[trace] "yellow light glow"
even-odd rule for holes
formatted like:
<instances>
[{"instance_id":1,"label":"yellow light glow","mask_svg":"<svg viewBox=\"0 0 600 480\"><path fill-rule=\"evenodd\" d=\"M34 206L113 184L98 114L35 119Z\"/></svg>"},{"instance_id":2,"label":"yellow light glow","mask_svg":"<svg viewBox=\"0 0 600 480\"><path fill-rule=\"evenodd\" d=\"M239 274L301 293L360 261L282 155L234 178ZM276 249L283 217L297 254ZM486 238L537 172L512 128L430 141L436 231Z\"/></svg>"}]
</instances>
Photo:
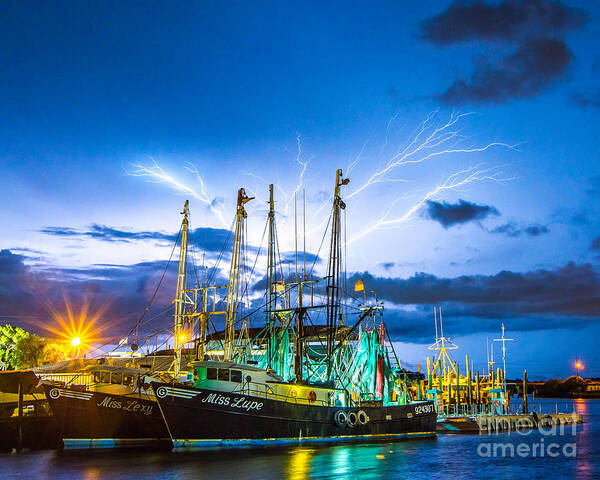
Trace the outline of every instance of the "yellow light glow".
<instances>
[{"instance_id":1,"label":"yellow light glow","mask_svg":"<svg viewBox=\"0 0 600 480\"><path fill-rule=\"evenodd\" d=\"M184 335L180 335L179 339L180 339L181 342L184 342L186 340L186 336Z\"/></svg>"},{"instance_id":2,"label":"yellow light glow","mask_svg":"<svg viewBox=\"0 0 600 480\"><path fill-rule=\"evenodd\" d=\"M88 355L93 344L106 342L111 338L102 338L101 333L111 327L112 323L107 321L102 318L111 304L107 302L93 309L89 296L77 302L72 302L65 296L63 305L56 305L45 301L48 311L54 321L50 324L39 325L54 335L57 340L70 350L69 355Z\"/></svg>"},{"instance_id":3,"label":"yellow light glow","mask_svg":"<svg viewBox=\"0 0 600 480\"><path fill-rule=\"evenodd\" d=\"M575 368L582 369L583 367L583 365L579 362L577 362L575 366L577 367Z\"/></svg>"}]
</instances>

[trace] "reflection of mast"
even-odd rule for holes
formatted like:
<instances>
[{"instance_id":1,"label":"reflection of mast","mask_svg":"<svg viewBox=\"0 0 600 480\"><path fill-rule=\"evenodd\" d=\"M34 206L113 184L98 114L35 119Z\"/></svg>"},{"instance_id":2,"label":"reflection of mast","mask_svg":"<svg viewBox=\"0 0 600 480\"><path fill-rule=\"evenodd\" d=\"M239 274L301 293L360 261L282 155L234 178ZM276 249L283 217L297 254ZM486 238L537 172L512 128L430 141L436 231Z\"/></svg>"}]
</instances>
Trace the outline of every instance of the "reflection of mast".
<instances>
[{"instance_id":1,"label":"reflection of mast","mask_svg":"<svg viewBox=\"0 0 600 480\"><path fill-rule=\"evenodd\" d=\"M349 179L342 179L342 169L336 170L336 179L334 193L332 219L332 227L328 267L327 300L327 382L331 377L331 372L332 356L334 345L340 302L340 295L339 278L341 270L341 229L340 210L345 209L345 203L341 200L340 193L340 186L349 184Z\"/></svg>"},{"instance_id":2,"label":"reflection of mast","mask_svg":"<svg viewBox=\"0 0 600 480\"><path fill-rule=\"evenodd\" d=\"M178 375L181 368L181 350L188 340L184 325L185 305L185 294L187 278L187 250L188 228L189 203L186 199L182 213L184 216L181 229L181 240L175 303L174 347L176 356L175 374Z\"/></svg>"},{"instance_id":3,"label":"reflection of mast","mask_svg":"<svg viewBox=\"0 0 600 480\"><path fill-rule=\"evenodd\" d=\"M225 331L224 356L224 360L228 361L233 360L234 355L235 333L235 323L240 293L241 270L243 259L243 246L245 221L247 214L244 208L245 203L253 199L255 197L248 197L242 187L238 190L237 207L234 240L229 279L227 297L227 309Z\"/></svg>"}]
</instances>

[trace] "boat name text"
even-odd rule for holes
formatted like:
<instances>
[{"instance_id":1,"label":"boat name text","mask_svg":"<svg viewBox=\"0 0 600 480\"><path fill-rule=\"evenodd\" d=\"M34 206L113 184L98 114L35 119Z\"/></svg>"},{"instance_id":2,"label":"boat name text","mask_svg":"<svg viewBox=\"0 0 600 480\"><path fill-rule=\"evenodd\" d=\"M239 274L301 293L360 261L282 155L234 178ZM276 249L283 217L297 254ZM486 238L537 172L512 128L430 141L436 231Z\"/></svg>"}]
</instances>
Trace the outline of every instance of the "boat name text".
<instances>
[{"instance_id":1,"label":"boat name text","mask_svg":"<svg viewBox=\"0 0 600 480\"><path fill-rule=\"evenodd\" d=\"M232 397L212 393L202 399L202 403L209 403L217 405L230 406L228 407L236 408L247 411L251 411L253 410L257 411L261 410L263 406L262 402L247 400L244 396L231 398Z\"/></svg>"},{"instance_id":2,"label":"boat name text","mask_svg":"<svg viewBox=\"0 0 600 480\"><path fill-rule=\"evenodd\" d=\"M121 409L125 411L137 412L146 415L150 415L153 409L153 405L145 405L141 404L136 400L128 400L122 401L116 400L112 397L108 396L103 399L100 403L96 403L98 407L101 407L117 409Z\"/></svg>"}]
</instances>

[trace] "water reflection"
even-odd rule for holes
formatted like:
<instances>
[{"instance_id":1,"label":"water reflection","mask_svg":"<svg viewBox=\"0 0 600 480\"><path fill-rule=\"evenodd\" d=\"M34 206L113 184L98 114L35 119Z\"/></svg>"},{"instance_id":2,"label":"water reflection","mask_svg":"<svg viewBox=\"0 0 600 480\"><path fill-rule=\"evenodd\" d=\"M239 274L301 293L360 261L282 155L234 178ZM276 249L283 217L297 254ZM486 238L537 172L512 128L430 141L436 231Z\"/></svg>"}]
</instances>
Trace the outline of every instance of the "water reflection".
<instances>
[{"instance_id":1,"label":"water reflection","mask_svg":"<svg viewBox=\"0 0 600 480\"><path fill-rule=\"evenodd\" d=\"M421 477L430 480L440 480L451 477L463 479L506 478L548 479L553 478L572 478L581 479L600 478L600 400L567 400L543 399L543 410L555 409L554 405L558 400L560 410L567 410L563 405L568 403L568 411L576 410L584 416L586 423L573 434L569 425L561 432L559 428L553 435L544 435L536 429L527 435L503 433L496 435L442 435L435 439L424 439L374 444L306 445L289 448L241 449L219 449L201 452L151 452L147 451L119 452L114 451L73 453L47 452L34 452L17 455L0 455L0 478L23 478L34 475L40 478L81 479L98 480L122 478L149 479L157 480L215 478L255 479L306 478L324 479L415 478ZM577 454L575 458L562 455L558 457L482 457L476 452L482 442L506 443L530 445L543 442L547 445L553 441L562 447L568 443L576 442Z\"/></svg>"},{"instance_id":2,"label":"water reflection","mask_svg":"<svg viewBox=\"0 0 600 480\"><path fill-rule=\"evenodd\" d=\"M295 480L301 480L309 477L312 459L315 449L306 447L296 447L290 453L287 467L285 470L286 477Z\"/></svg>"}]
</instances>

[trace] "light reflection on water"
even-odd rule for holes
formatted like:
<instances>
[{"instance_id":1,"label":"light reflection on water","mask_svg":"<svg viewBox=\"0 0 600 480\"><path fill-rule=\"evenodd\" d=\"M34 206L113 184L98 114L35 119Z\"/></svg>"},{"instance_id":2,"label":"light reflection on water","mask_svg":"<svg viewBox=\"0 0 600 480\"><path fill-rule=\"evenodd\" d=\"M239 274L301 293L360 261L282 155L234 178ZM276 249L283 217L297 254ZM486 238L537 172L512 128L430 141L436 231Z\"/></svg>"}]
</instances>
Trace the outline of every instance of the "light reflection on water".
<instances>
[{"instance_id":1,"label":"light reflection on water","mask_svg":"<svg viewBox=\"0 0 600 480\"><path fill-rule=\"evenodd\" d=\"M246 479L309 478L324 479L335 478L352 479L383 478L387 479L406 478L440 479L453 478L538 479L573 478L585 480L600 477L600 400L559 400L559 406L569 402L569 406L585 416L586 423L572 437L570 428L566 428L564 436L543 437L537 430L525 436L514 433L493 435L441 435L436 438L371 444L354 444L327 446L300 446L291 448L218 450L190 453L150 452L116 452L110 451L85 453L35 452L16 455L0 454L0 478L79 479L97 480L129 478L141 479ZM561 445L567 442L576 442L578 455L574 458L559 457L555 458L483 458L477 455L478 446L483 442L528 443L540 442L542 437L546 443L555 442ZM543 410L553 409L555 400L544 400Z\"/></svg>"}]
</instances>

